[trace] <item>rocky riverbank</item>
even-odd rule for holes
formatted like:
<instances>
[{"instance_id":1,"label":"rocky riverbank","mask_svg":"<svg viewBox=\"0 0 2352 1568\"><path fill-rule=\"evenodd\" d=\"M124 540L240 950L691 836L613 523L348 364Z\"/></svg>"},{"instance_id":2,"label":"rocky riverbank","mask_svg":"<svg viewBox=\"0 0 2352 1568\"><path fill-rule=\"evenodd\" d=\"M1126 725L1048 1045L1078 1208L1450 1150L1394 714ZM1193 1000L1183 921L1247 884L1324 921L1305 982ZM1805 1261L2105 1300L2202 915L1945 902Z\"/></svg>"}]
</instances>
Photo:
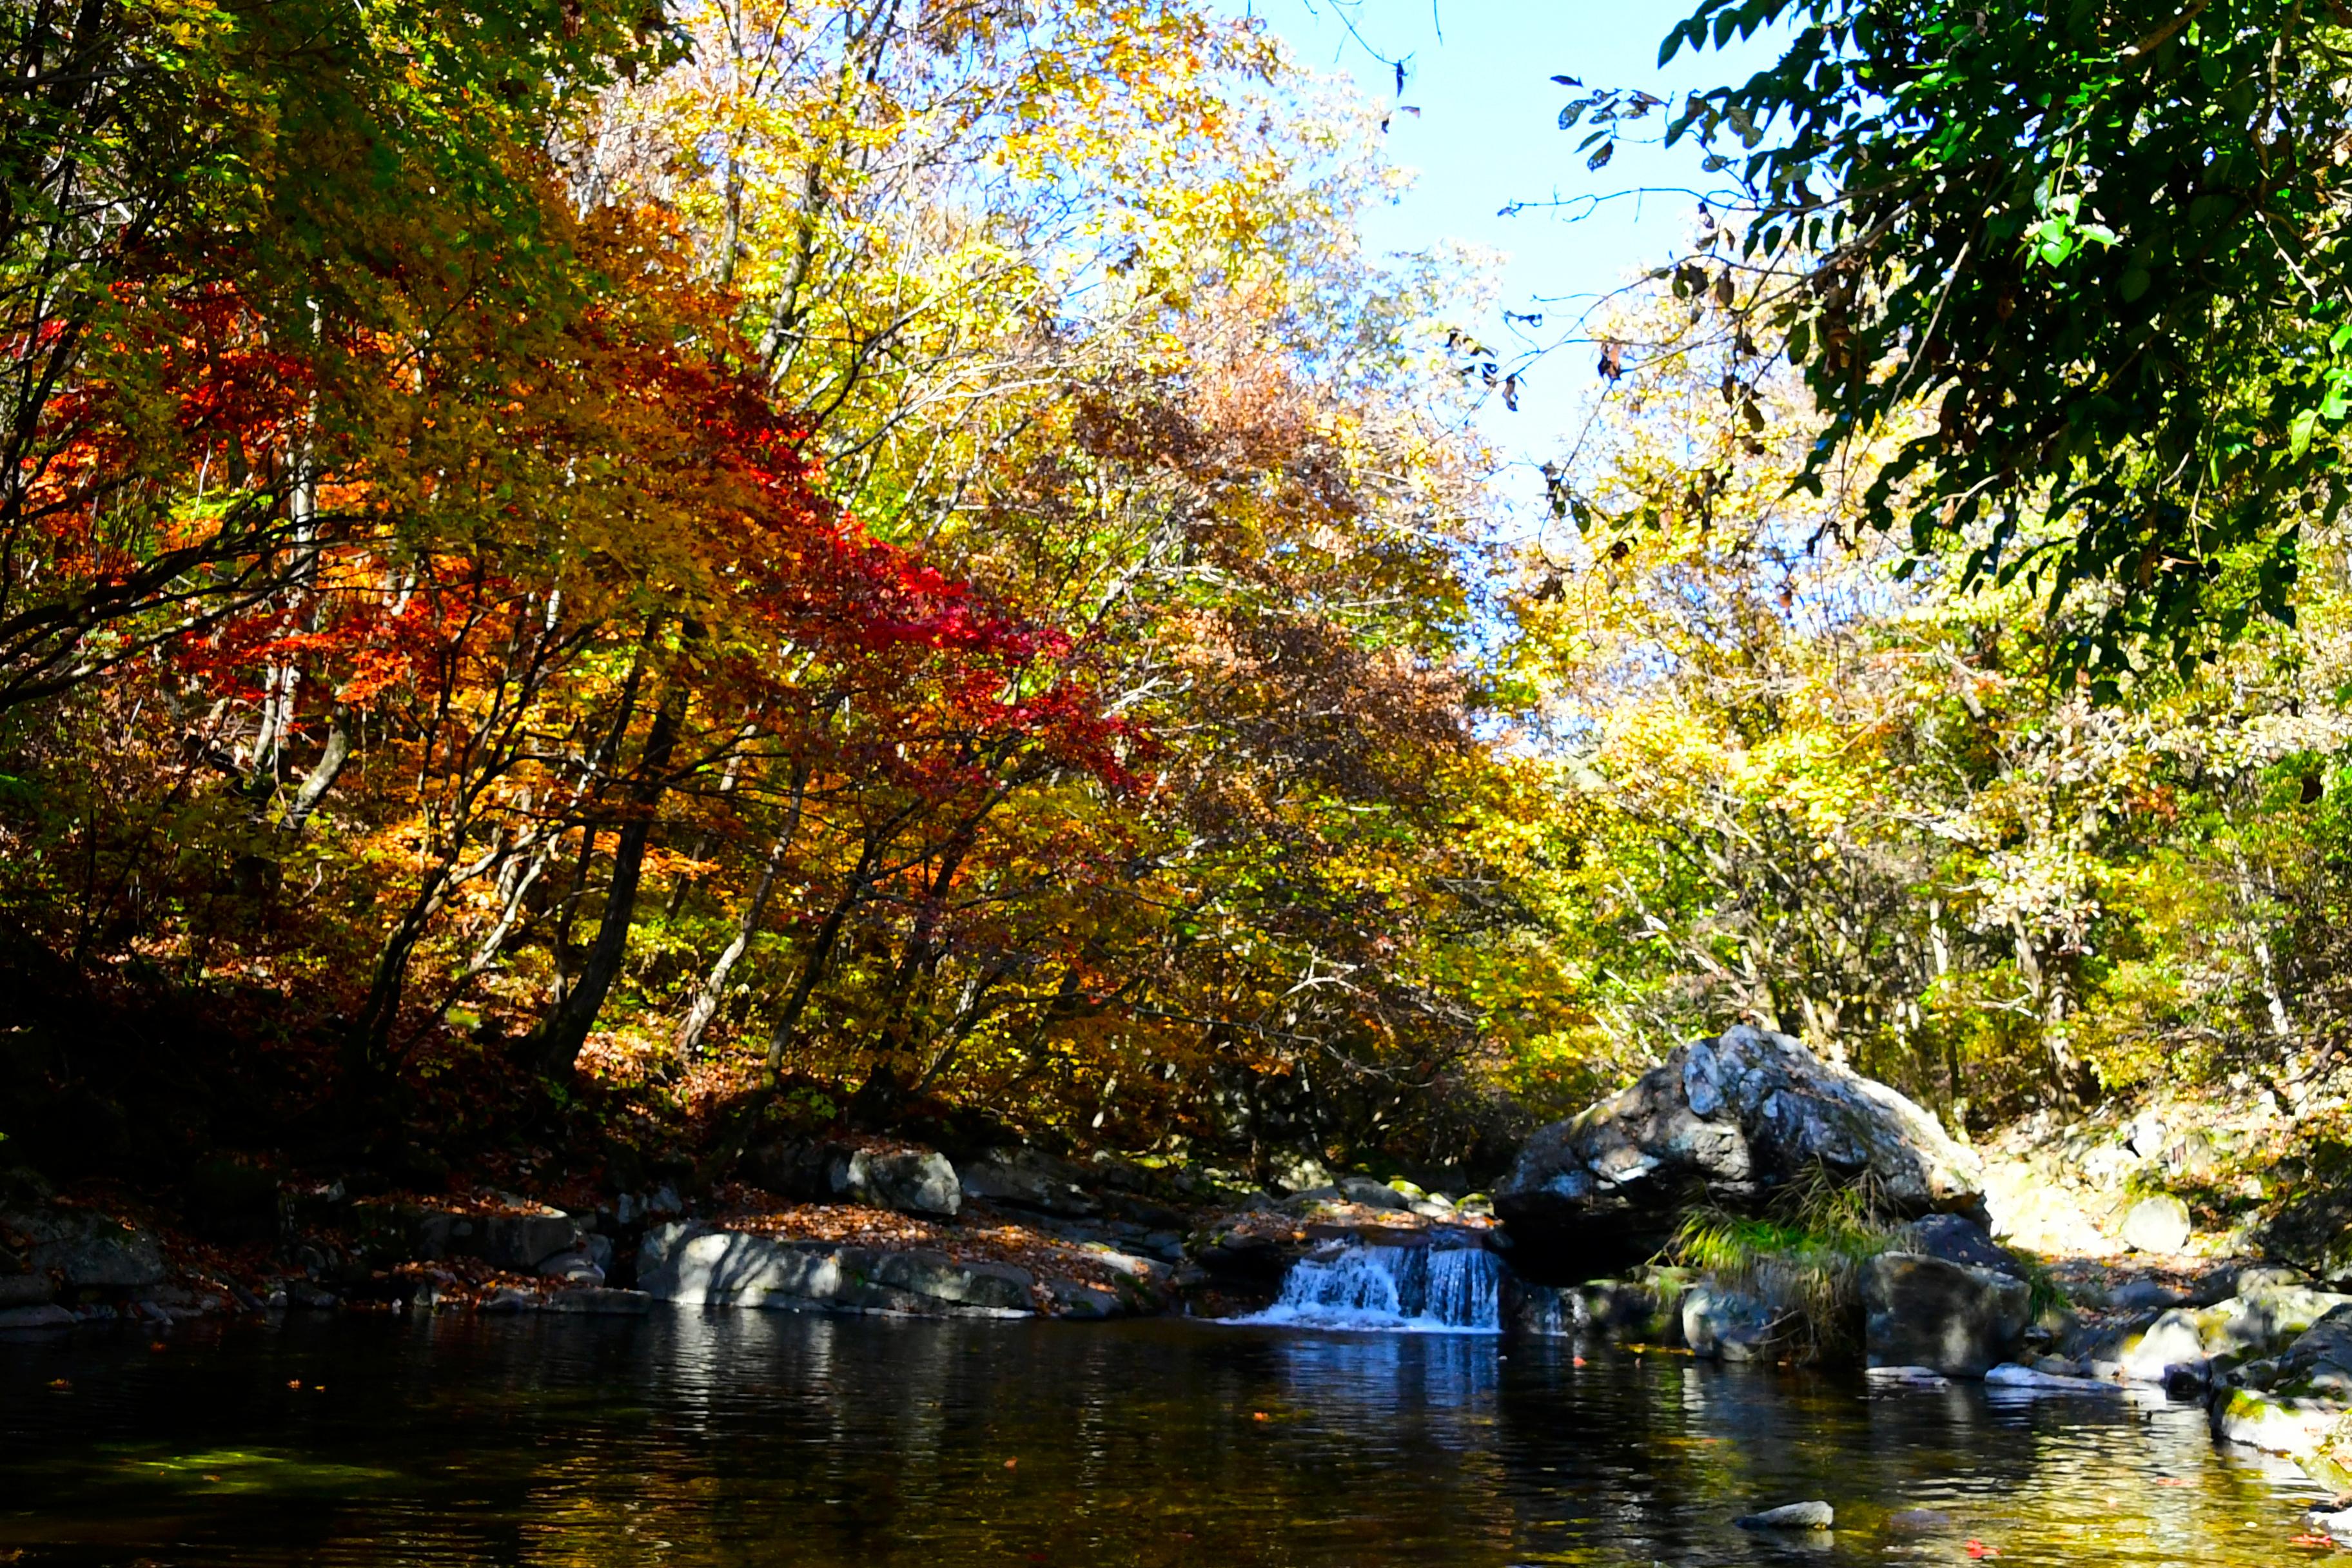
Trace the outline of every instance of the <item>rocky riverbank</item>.
<instances>
[{"instance_id":1,"label":"rocky riverbank","mask_svg":"<svg viewBox=\"0 0 2352 1568\"><path fill-rule=\"evenodd\" d=\"M2018 1129L1979 1149L1958 1142L1921 1107L1780 1037L1743 1028L1684 1047L1621 1094L1532 1137L1490 1202L1301 1164L1263 1187L1220 1169L1007 1146L949 1154L892 1139L828 1133L775 1139L746 1153L733 1180L695 1190L687 1173L621 1190L578 1178L463 1184L428 1193L218 1166L191 1184L175 1210L103 1191L51 1192L28 1172L0 1175L0 1332L30 1333L129 1319L158 1329L208 1314L284 1311L645 1313L674 1307L1100 1319L1171 1312L1223 1317L1266 1308L1303 1259L1323 1268L1369 1248L1480 1248L1502 1259L1487 1326L1764 1363L1853 1356L1890 1386L1970 1377L2026 1394L2097 1395L2134 1383L2207 1403L2217 1438L2294 1456L2323 1479L2352 1483L2352 1253L2326 1198L2263 1178L2294 1158L2291 1112L2250 1096L2207 1114L2180 1103Z\"/></svg>"},{"instance_id":2,"label":"rocky riverbank","mask_svg":"<svg viewBox=\"0 0 2352 1568\"><path fill-rule=\"evenodd\" d=\"M957 1164L940 1152L887 1141L827 1139L758 1150L746 1167L774 1184L731 1181L688 1199L673 1184L604 1194L573 1185L541 1197L499 1188L426 1194L248 1176L229 1207L194 1205L177 1215L107 1194L58 1194L20 1171L0 1194L0 1332L27 1332L129 1319L160 1325L209 1314L272 1310L646 1312L657 1305L1095 1319L1176 1311L1223 1316L1270 1302L1291 1266L1312 1251L1369 1237L1397 1245L1485 1245L1495 1223L1484 1203L1358 1177L1277 1196L1217 1173L1101 1159L1080 1163L1026 1148L992 1151Z\"/></svg>"}]
</instances>

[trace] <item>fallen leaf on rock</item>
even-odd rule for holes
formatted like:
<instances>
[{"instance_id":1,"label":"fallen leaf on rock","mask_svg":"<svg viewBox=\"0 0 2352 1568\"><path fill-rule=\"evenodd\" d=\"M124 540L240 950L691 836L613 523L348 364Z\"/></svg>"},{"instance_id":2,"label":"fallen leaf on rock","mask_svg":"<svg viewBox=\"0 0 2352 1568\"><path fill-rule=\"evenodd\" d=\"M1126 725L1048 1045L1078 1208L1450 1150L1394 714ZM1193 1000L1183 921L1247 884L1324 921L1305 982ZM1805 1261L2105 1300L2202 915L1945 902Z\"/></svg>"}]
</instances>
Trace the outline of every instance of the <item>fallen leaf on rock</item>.
<instances>
[{"instance_id":1,"label":"fallen leaf on rock","mask_svg":"<svg viewBox=\"0 0 2352 1568\"><path fill-rule=\"evenodd\" d=\"M1003 1463L1003 1468L1007 1469L1012 1469L1017 1467L1017 1458L1007 1458Z\"/></svg>"},{"instance_id":2,"label":"fallen leaf on rock","mask_svg":"<svg viewBox=\"0 0 2352 1568\"><path fill-rule=\"evenodd\" d=\"M69 1390L72 1386L69 1379L59 1377L50 1381L47 1386L55 1390Z\"/></svg>"},{"instance_id":3,"label":"fallen leaf on rock","mask_svg":"<svg viewBox=\"0 0 2352 1568\"><path fill-rule=\"evenodd\" d=\"M2333 1549L2336 1543L2331 1536L2304 1532L2290 1539L2289 1545L2309 1549Z\"/></svg>"},{"instance_id":4,"label":"fallen leaf on rock","mask_svg":"<svg viewBox=\"0 0 2352 1568\"><path fill-rule=\"evenodd\" d=\"M1252 1419L1256 1422L1264 1423L1269 1421L1270 1417L1267 1413L1260 1411L1252 1413Z\"/></svg>"},{"instance_id":5,"label":"fallen leaf on rock","mask_svg":"<svg viewBox=\"0 0 2352 1568\"><path fill-rule=\"evenodd\" d=\"M1982 1559L1998 1557L2001 1554L1997 1547L1990 1546L1973 1538L1966 1542L1965 1548L1968 1555L1973 1559Z\"/></svg>"},{"instance_id":6,"label":"fallen leaf on rock","mask_svg":"<svg viewBox=\"0 0 2352 1568\"><path fill-rule=\"evenodd\" d=\"M2193 1481L2190 1478L2161 1477L2155 1479L2154 1484L2159 1487L2184 1488L2193 1485Z\"/></svg>"}]
</instances>

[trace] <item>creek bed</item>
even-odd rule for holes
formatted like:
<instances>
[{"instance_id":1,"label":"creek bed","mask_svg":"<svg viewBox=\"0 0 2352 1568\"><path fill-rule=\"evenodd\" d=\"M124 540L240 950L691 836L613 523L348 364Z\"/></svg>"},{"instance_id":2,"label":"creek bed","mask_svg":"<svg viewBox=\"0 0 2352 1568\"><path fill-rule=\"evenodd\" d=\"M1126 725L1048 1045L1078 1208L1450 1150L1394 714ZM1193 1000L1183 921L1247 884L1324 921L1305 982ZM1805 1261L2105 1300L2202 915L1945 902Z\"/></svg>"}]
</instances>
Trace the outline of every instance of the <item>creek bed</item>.
<instances>
[{"instance_id":1,"label":"creek bed","mask_svg":"<svg viewBox=\"0 0 2352 1568\"><path fill-rule=\"evenodd\" d=\"M1333 1333L1163 1320L1091 1325L665 1311L645 1320L304 1317L178 1331L161 1342L128 1327L0 1343L0 1560L20 1564L730 1564L941 1568L989 1565L1441 1565L1969 1563L1970 1542L2005 1563L2269 1564L2317 1555L2291 1544L2316 1488L2286 1464L2214 1448L2200 1407L2134 1394L2011 1400L1976 1387L1873 1392L1858 1377L1706 1364L1549 1341L1450 1334ZM1834 1504L1838 1529L1787 1542L1749 1536L1728 1521L1761 1507L1815 1497Z\"/></svg>"}]
</instances>

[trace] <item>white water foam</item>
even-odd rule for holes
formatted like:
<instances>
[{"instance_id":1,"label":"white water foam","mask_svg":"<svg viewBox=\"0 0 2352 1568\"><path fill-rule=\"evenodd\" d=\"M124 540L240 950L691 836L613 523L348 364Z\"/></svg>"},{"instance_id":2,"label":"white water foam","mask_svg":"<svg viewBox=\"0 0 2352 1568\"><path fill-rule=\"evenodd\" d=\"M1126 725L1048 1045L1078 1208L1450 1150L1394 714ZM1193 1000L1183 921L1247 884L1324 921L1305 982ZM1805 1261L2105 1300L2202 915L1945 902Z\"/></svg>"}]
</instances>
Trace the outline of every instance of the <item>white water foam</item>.
<instances>
[{"instance_id":1,"label":"white water foam","mask_svg":"<svg viewBox=\"0 0 2352 1568\"><path fill-rule=\"evenodd\" d=\"M1227 1321L1238 1323L1383 1332L1500 1333L1502 1266L1497 1257L1483 1248L1368 1247L1350 1244L1329 1256L1303 1258L1286 1278L1278 1301L1262 1312Z\"/></svg>"}]
</instances>

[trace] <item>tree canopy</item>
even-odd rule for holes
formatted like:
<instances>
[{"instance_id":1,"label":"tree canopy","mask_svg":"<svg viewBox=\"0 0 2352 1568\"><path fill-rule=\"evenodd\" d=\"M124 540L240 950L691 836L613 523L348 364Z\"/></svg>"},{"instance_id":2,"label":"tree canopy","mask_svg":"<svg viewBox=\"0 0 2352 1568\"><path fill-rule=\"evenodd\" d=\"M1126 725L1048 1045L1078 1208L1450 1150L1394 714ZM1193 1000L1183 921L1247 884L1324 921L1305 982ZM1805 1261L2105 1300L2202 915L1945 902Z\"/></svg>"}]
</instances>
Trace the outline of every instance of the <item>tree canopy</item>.
<instances>
[{"instance_id":1,"label":"tree canopy","mask_svg":"<svg viewBox=\"0 0 2352 1568\"><path fill-rule=\"evenodd\" d=\"M2070 659L2109 681L2145 649L2194 658L2260 616L2289 621L2311 531L2342 510L2352 384L2344 132L2352 37L2333 10L2274 1L1970 6L1860 0L1706 0L1665 38L1660 58L1768 29L1788 40L1778 62L1741 84L1695 95L1675 112L1669 138L1696 137L1748 205L1737 265L1784 278L1755 308L1781 327L1823 421L1807 484L1840 452L1920 405L1931 419L1884 466L1866 500L1871 526L1903 526L1918 558L1958 542L1965 577L2022 582L2080 612L2062 624Z\"/></svg>"}]
</instances>

